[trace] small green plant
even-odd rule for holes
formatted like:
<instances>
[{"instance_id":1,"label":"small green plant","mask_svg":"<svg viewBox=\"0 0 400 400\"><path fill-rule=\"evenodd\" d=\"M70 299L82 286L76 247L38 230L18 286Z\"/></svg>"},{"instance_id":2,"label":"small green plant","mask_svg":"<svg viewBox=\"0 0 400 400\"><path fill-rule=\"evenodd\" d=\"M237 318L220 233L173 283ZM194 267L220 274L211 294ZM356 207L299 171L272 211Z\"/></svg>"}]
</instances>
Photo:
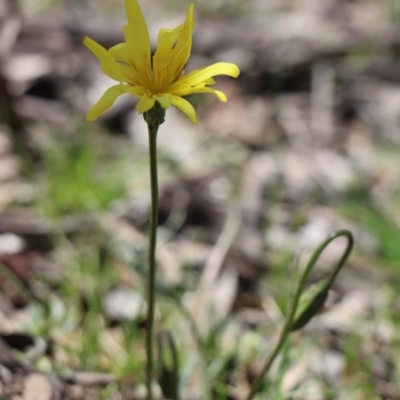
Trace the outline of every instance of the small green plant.
<instances>
[{"instance_id":1,"label":"small green plant","mask_svg":"<svg viewBox=\"0 0 400 400\"><path fill-rule=\"evenodd\" d=\"M124 29L125 41L107 50L89 37L84 38L84 43L100 61L103 72L119 83L107 90L100 99L87 113L87 121L93 121L109 109L120 95L127 93L139 98L136 108L140 114L144 114L144 118L148 126L151 193L151 209L149 246L147 339L146 343L147 359L146 382L148 400L153 400L152 382L153 378L153 330L155 303L155 290L156 270L155 253L157 238L158 214L157 136L159 127L164 121L165 112L170 106L174 106L187 115L193 123L198 124L195 109L184 97L195 93L213 93L222 101L227 102L226 94L208 87L215 83L213 77L219 75L238 76L240 71L235 64L221 62L186 74L184 69L191 54L192 44L192 35L194 27L193 4L189 6L185 22L174 29L163 29L159 33L155 55L151 56L150 38L147 25L137 0L124 0L128 24Z\"/></svg>"},{"instance_id":2,"label":"small green plant","mask_svg":"<svg viewBox=\"0 0 400 400\"><path fill-rule=\"evenodd\" d=\"M147 400L153 400L153 352L155 308L155 301L157 290L156 279L157 275L155 258L157 239L158 215L158 187L157 136L159 128L164 121L166 111L170 106L174 106L187 115L193 123L198 124L195 109L184 97L192 94L203 93L214 93L222 102L227 100L224 93L209 87L215 83L213 77L217 75L227 75L235 78L240 74L237 65L222 62L188 73L184 69L191 54L194 21L193 14L193 3L189 7L185 22L174 29L162 29L158 37L156 53L152 56L148 28L137 0L124 0L128 23L124 30L125 41L107 50L90 38L86 37L84 43L100 61L103 72L118 83L109 88L95 105L87 112L87 121L93 121L109 109L120 95L127 93L139 98L136 110L142 114L148 127L151 200L147 285L146 355L147 359L146 376ZM347 259L353 247L353 236L348 230L342 230L335 233L325 240L315 252L300 277L290 304L288 313L277 343L267 358L246 399L251 400L259 393L274 361L283 348L290 333L304 327L322 307L332 284ZM161 333L158 340L159 356L159 384L164 395L172 400L179 400L179 378L178 351L170 333ZM304 288L308 277L321 254L330 243L340 237L346 237L347 246L330 277L305 291ZM207 373L212 376L214 385L205 390L206 396L210 398L210 391L218 400L228 397L228 373L230 364L234 361L234 357L222 357L210 355L210 348L216 348L215 344L201 349L204 361L208 366Z\"/></svg>"},{"instance_id":3,"label":"small green plant","mask_svg":"<svg viewBox=\"0 0 400 400\"><path fill-rule=\"evenodd\" d=\"M45 214L51 216L63 216L74 213L80 213L105 209L114 201L122 198L125 192L125 177L121 163L110 157L106 154L102 154L101 140L96 139L95 135L83 126L78 135L56 140L45 153L43 162L44 178L44 188L39 194L39 201Z\"/></svg>"}]
</instances>

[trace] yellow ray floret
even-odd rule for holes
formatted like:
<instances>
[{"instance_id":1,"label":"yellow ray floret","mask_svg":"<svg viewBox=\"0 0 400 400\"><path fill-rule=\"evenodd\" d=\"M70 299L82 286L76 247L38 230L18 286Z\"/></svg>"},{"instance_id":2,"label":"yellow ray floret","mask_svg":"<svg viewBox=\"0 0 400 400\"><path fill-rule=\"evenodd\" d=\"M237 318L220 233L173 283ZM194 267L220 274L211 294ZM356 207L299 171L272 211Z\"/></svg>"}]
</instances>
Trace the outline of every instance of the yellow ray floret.
<instances>
[{"instance_id":1,"label":"yellow ray floret","mask_svg":"<svg viewBox=\"0 0 400 400\"><path fill-rule=\"evenodd\" d=\"M100 99L87 113L87 120L92 121L96 119L111 107L121 94L127 93L139 98L136 108L139 113L143 113L151 109L157 101L164 109L175 106L189 117L193 123L197 123L196 113L192 105L182 97L196 93L213 93L223 102L227 101L225 94L208 86L215 83L213 77L219 75L226 75L236 78L240 72L238 67L231 63L220 62L189 73L185 75L184 70L191 53L194 22L193 13L194 5L190 5L184 23L173 29L161 29L158 36L156 53L152 56L149 35L147 25L137 0L124 0L128 23L124 28L125 43L120 43L107 50L89 37L84 38L84 43L99 60L102 71L111 78L119 83L106 91Z\"/></svg>"}]
</instances>

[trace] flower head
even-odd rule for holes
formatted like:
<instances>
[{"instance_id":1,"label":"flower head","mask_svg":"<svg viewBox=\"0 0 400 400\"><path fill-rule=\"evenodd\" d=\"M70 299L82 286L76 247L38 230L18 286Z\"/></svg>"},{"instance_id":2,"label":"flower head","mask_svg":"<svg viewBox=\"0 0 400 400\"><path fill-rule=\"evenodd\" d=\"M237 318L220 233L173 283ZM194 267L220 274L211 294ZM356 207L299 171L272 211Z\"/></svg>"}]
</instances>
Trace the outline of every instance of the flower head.
<instances>
[{"instance_id":1,"label":"flower head","mask_svg":"<svg viewBox=\"0 0 400 400\"><path fill-rule=\"evenodd\" d=\"M236 78L239 74L239 68L231 63L220 62L198 70L185 74L184 68L190 56L192 44L192 36L194 24L193 11L193 3L189 7L185 22L174 29L161 29L158 36L157 49L152 57L150 41L147 25L137 0L124 0L128 23L124 28L125 43L118 44L107 50L89 37L84 38L84 43L100 61L102 71L111 78L120 83L109 88L95 105L88 111L87 120L92 121L96 119L112 106L118 96L124 93L128 93L139 98L136 108L139 113L144 113L148 111L158 102L162 108L166 109L173 105L186 114L193 123L197 123L196 114L192 105L182 97L196 93L214 93L221 101L226 102L226 94L208 87L215 83L213 77L217 75L228 75Z\"/></svg>"}]
</instances>

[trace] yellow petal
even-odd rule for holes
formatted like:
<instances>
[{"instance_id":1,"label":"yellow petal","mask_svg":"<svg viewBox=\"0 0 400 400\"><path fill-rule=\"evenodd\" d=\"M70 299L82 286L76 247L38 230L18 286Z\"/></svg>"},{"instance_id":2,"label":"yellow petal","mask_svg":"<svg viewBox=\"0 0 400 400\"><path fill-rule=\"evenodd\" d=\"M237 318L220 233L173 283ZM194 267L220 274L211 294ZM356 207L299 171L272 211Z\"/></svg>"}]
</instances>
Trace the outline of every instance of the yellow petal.
<instances>
[{"instance_id":1,"label":"yellow petal","mask_svg":"<svg viewBox=\"0 0 400 400\"><path fill-rule=\"evenodd\" d=\"M154 106L155 102L155 98L144 96L139 100L139 101L136 106L137 111L141 114L149 110Z\"/></svg>"},{"instance_id":2,"label":"yellow petal","mask_svg":"<svg viewBox=\"0 0 400 400\"><path fill-rule=\"evenodd\" d=\"M221 102L227 102L227 98L225 94L223 92L216 90L211 89L213 92Z\"/></svg>"},{"instance_id":3,"label":"yellow petal","mask_svg":"<svg viewBox=\"0 0 400 400\"><path fill-rule=\"evenodd\" d=\"M197 119L195 110L191 104L186 100L178 96L173 96L172 101L172 105L176 107L181 111L187 115L194 124L197 124Z\"/></svg>"},{"instance_id":4,"label":"yellow petal","mask_svg":"<svg viewBox=\"0 0 400 400\"><path fill-rule=\"evenodd\" d=\"M217 96L220 101L224 102L228 101L226 95L222 92L208 87L200 86L194 87L194 88L185 86L187 87L181 88L179 88L171 90L171 94L178 96L186 96L191 94L206 93L213 93Z\"/></svg>"},{"instance_id":5,"label":"yellow petal","mask_svg":"<svg viewBox=\"0 0 400 400\"><path fill-rule=\"evenodd\" d=\"M136 68L143 74L144 74L146 70L150 70L150 65L151 45L147 25L140 7L137 0L125 0L125 6L128 22L128 26L124 28L125 40L128 46Z\"/></svg>"},{"instance_id":6,"label":"yellow petal","mask_svg":"<svg viewBox=\"0 0 400 400\"><path fill-rule=\"evenodd\" d=\"M215 76L220 75L227 75L236 78L240 73L239 69L234 63L219 62L212 65L199 70L196 70L182 77L178 82L186 85L194 86Z\"/></svg>"},{"instance_id":7,"label":"yellow petal","mask_svg":"<svg viewBox=\"0 0 400 400\"><path fill-rule=\"evenodd\" d=\"M90 122L95 120L112 106L117 98L119 96L125 92L123 85L117 85L111 87L105 92L97 103L88 111L86 119Z\"/></svg>"},{"instance_id":8,"label":"yellow petal","mask_svg":"<svg viewBox=\"0 0 400 400\"><path fill-rule=\"evenodd\" d=\"M150 44L146 44L139 35L138 30L129 25L124 27L124 35L126 43L128 48L131 65L136 71L136 77L142 84L151 85L150 80L151 65L150 62Z\"/></svg>"},{"instance_id":9,"label":"yellow petal","mask_svg":"<svg viewBox=\"0 0 400 400\"><path fill-rule=\"evenodd\" d=\"M125 8L127 16L128 24L129 25L134 28L138 37L141 37L143 43L150 49L150 42L149 35L146 22L141 9L137 1L138 0L125 0Z\"/></svg>"},{"instance_id":10,"label":"yellow petal","mask_svg":"<svg viewBox=\"0 0 400 400\"><path fill-rule=\"evenodd\" d=\"M174 56L183 58L185 65L190 55L192 46L192 37L194 26L194 16L193 18L194 5L190 3L186 17L185 21L182 27L179 32L176 45L174 48Z\"/></svg>"},{"instance_id":11,"label":"yellow petal","mask_svg":"<svg viewBox=\"0 0 400 400\"><path fill-rule=\"evenodd\" d=\"M122 82L131 82L130 74L128 67L118 63L114 60L109 52L102 46L90 38L86 36L83 42L101 62L101 69L111 78L117 81Z\"/></svg>"},{"instance_id":12,"label":"yellow petal","mask_svg":"<svg viewBox=\"0 0 400 400\"><path fill-rule=\"evenodd\" d=\"M103 72L108 76L113 79L119 82L132 82L130 75L128 73L124 73L122 70L125 66L121 65L117 66L111 65L108 63L101 63L100 67Z\"/></svg>"},{"instance_id":13,"label":"yellow petal","mask_svg":"<svg viewBox=\"0 0 400 400\"><path fill-rule=\"evenodd\" d=\"M155 87L160 88L166 85L173 77L169 78L169 74L168 73L170 68L169 65L171 60L172 54L172 50L176 41L177 36L181 27L180 26L174 29L161 29L158 36L157 44L157 48L155 53L153 57L153 63L154 79Z\"/></svg>"},{"instance_id":14,"label":"yellow petal","mask_svg":"<svg viewBox=\"0 0 400 400\"><path fill-rule=\"evenodd\" d=\"M192 43L192 37L194 26L194 20L193 15L194 5L190 4L185 21L180 30L176 40L176 44L172 50L170 73L174 80L177 78L189 59L191 53Z\"/></svg>"},{"instance_id":15,"label":"yellow petal","mask_svg":"<svg viewBox=\"0 0 400 400\"><path fill-rule=\"evenodd\" d=\"M171 94L167 93L168 94L159 95L155 96L156 100L159 102L162 107L162 108L166 109L170 107L172 103L173 97Z\"/></svg>"},{"instance_id":16,"label":"yellow petal","mask_svg":"<svg viewBox=\"0 0 400 400\"><path fill-rule=\"evenodd\" d=\"M161 65L167 66L171 57L171 51L176 40L179 30L178 28L172 29L166 29L164 28L160 30L157 41L157 46L156 51L153 58L153 66L163 66Z\"/></svg>"},{"instance_id":17,"label":"yellow petal","mask_svg":"<svg viewBox=\"0 0 400 400\"><path fill-rule=\"evenodd\" d=\"M125 92L137 97L141 97L146 95L147 90L145 87L139 86L124 85L124 90Z\"/></svg>"},{"instance_id":18,"label":"yellow petal","mask_svg":"<svg viewBox=\"0 0 400 400\"><path fill-rule=\"evenodd\" d=\"M104 61L108 61L110 57L106 49L92 39L86 36L83 42L93 53L101 62Z\"/></svg>"},{"instance_id":19,"label":"yellow petal","mask_svg":"<svg viewBox=\"0 0 400 400\"><path fill-rule=\"evenodd\" d=\"M112 47L108 50L111 55L113 59L119 62L124 62L129 64L130 63L130 59L128 47L127 47L126 43L121 43Z\"/></svg>"}]
</instances>

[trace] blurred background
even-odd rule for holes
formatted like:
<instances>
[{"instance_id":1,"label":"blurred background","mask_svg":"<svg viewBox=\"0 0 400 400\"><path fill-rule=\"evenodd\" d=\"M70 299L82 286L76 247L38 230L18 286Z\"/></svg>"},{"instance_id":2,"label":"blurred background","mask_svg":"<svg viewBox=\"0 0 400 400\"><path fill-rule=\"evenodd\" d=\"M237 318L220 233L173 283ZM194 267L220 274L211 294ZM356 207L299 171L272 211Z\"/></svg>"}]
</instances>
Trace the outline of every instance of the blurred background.
<instances>
[{"instance_id":1,"label":"blurred background","mask_svg":"<svg viewBox=\"0 0 400 400\"><path fill-rule=\"evenodd\" d=\"M312 252L334 230L347 228L355 235L355 249L331 291L325 308L302 332L293 334L264 386L261 399L400 399L400 293L400 2L396 0L196 0L193 51L187 72L222 60L236 63L242 71L238 80L219 76L215 87L227 93L228 103L219 103L211 94L188 98L196 108L200 125L193 126L186 116L171 108L159 132L160 215L157 325L172 332L179 352L180 384L184 399L243 399L276 339L296 278ZM146 126L135 110L136 99L125 94L96 123L85 123L85 113L113 82L100 71L98 60L81 44L86 34L107 48L123 40L122 29L126 22L122 0L0 0L0 349L0 397L11 399L42 392L69 399L137 399L143 394L147 232L150 206ZM140 1L154 45L160 27L174 27L183 22L189 2L184 0ZM327 248L309 284L327 276L346 245L339 240Z\"/></svg>"}]
</instances>

